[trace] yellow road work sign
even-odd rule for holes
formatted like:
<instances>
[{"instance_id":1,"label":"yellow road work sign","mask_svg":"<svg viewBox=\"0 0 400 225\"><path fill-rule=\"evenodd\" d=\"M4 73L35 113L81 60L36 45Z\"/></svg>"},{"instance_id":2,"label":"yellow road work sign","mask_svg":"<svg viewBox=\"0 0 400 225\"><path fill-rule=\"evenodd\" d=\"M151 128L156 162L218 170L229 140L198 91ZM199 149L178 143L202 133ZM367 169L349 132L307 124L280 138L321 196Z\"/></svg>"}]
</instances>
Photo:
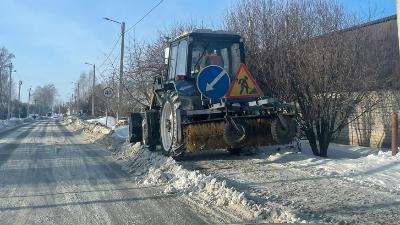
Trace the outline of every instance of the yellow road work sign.
<instances>
[{"instance_id":1,"label":"yellow road work sign","mask_svg":"<svg viewBox=\"0 0 400 225\"><path fill-rule=\"evenodd\" d=\"M240 98L259 97L263 95L263 94L261 90L247 68L245 64L240 64L240 65L236 73L236 75L235 79L231 85L229 90L226 96L226 98Z\"/></svg>"}]
</instances>

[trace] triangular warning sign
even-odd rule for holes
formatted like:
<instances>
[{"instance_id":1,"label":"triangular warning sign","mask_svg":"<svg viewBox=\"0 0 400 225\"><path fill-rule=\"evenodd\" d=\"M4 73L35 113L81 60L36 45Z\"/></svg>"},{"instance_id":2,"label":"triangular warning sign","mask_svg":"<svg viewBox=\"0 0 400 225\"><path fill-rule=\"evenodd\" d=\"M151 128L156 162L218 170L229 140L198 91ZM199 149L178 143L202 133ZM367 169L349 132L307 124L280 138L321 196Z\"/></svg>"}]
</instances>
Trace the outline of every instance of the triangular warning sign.
<instances>
[{"instance_id":1,"label":"triangular warning sign","mask_svg":"<svg viewBox=\"0 0 400 225\"><path fill-rule=\"evenodd\" d=\"M229 90L225 97L228 98L240 98L259 97L263 95L262 91L261 90L247 68L245 64L240 64L240 65L236 73L235 79L231 85Z\"/></svg>"}]
</instances>

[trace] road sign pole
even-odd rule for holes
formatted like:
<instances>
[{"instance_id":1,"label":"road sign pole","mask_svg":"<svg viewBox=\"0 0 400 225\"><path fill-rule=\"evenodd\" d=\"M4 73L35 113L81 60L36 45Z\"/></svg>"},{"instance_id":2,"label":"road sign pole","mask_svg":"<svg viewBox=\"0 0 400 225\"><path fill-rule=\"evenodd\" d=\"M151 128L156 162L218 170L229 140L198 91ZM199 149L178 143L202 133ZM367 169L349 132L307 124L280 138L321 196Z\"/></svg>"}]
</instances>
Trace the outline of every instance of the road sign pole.
<instances>
[{"instance_id":1,"label":"road sign pole","mask_svg":"<svg viewBox=\"0 0 400 225\"><path fill-rule=\"evenodd\" d=\"M109 103L108 105L109 101L107 97L106 104L107 104L106 107L106 126L108 126L108 107Z\"/></svg>"},{"instance_id":2,"label":"road sign pole","mask_svg":"<svg viewBox=\"0 0 400 225\"><path fill-rule=\"evenodd\" d=\"M105 89L104 87L103 94L106 99L106 127L108 124L108 114L109 98L111 98L113 95L113 89L109 87L106 87Z\"/></svg>"}]
</instances>

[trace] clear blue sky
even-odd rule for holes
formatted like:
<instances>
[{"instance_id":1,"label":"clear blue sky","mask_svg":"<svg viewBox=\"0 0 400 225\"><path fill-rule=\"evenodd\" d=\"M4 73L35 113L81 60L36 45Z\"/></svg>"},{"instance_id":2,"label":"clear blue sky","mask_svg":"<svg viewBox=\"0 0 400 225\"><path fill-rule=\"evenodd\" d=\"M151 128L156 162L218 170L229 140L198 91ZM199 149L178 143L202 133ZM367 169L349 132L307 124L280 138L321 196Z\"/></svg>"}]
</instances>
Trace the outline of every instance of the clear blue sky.
<instances>
[{"instance_id":1,"label":"clear blue sky","mask_svg":"<svg viewBox=\"0 0 400 225\"><path fill-rule=\"evenodd\" d=\"M89 62L99 64L104 60L106 53L110 50L118 35L119 25L101 19L107 17L126 22L127 29L131 26L160 0L115 0L111 1L85 0L1 0L0 7L0 45L5 47L17 57L13 61L17 72L14 76L14 80L23 80L21 95L22 101L27 101L27 90L30 86L34 87L48 83L54 83L62 98L66 101L71 94L73 87L72 82L77 80L81 72L87 72L91 69L83 62ZM163 30L170 25L179 21L193 20L207 24L220 24L226 9L239 0L164 0L164 2L140 23L135 28L136 39L145 40L155 38L159 30ZM368 17L370 10L377 18L395 14L395 0L339 0L348 10L353 11L364 17Z\"/></svg>"}]
</instances>

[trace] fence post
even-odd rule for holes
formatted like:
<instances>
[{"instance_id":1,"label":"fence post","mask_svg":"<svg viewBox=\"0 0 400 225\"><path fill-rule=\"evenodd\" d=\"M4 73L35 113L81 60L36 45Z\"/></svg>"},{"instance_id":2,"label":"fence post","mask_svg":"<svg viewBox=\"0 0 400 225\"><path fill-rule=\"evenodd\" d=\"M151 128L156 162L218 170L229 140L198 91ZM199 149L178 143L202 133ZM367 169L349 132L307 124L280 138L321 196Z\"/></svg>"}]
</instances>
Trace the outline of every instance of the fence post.
<instances>
[{"instance_id":1,"label":"fence post","mask_svg":"<svg viewBox=\"0 0 400 225\"><path fill-rule=\"evenodd\" d=\"M391 116L391 131L392 129L391 146L392 154L393 156L397 154L398 152L398 118L398 114L395 112L393 112Z\"/></svg>"}]
</instances>

